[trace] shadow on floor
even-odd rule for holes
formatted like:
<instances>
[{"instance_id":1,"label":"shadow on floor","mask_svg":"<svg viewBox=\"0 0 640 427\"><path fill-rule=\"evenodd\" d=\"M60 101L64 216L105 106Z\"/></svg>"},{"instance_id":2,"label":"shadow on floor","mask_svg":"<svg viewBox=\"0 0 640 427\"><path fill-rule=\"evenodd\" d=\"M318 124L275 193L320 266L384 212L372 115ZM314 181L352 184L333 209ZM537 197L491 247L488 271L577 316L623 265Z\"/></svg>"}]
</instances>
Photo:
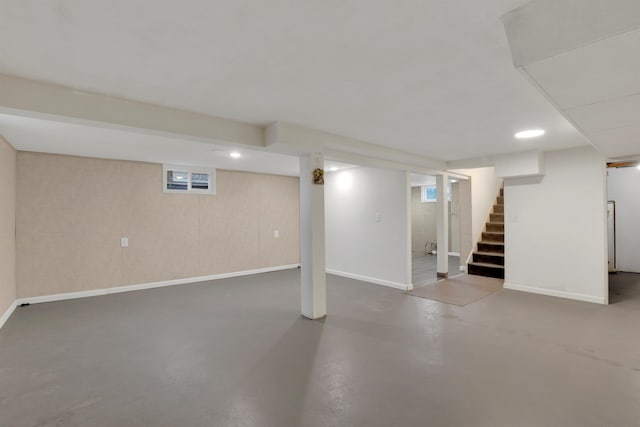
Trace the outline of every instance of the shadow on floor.
<instances>
[{"instance_id":1,"label":"shadow on floor","mask_svg":"<svg viewBox=\"0 0 640 427\"><path fill-rule=\"evenodd\" d=\"M269 414L269 418L273 425L290 426L301 425L303 412L311 375L313 371L315 358L324 328L324 320L311 321L300 316L274 345L268 352L259 357L258 363L246 372L244 379L229 393L228 425L241 425L248 419L253 419L259 425L265 414Z\"/></svg>"},{"instance_id":2,"label":"shadow on floor","mask_svg":"<svg viewBox=\"0 0 640 427\"><path fill-rule=\"evenodd\" d=\"M640 295L640 274L636 273L618 272L609 274L609 304L614 304L629 300L639 299Z\"/></svg>"}]
</instances>

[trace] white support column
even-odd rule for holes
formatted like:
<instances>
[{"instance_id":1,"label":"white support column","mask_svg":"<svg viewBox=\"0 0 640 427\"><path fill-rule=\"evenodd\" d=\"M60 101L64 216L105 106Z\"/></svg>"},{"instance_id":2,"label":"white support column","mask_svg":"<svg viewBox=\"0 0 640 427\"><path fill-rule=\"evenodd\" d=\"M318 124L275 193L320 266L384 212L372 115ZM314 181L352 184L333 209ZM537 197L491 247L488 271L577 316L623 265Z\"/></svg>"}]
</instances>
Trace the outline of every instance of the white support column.
<instances>
[{"instance_id":1,"label":"white support column","mask_svg":"<svg viewBox=\"0 0 640 427\"><path fill-rule=\"evenodd\" d=\"M312 154L300 157L300 246L302 315L310 319L317 319L325 317L327 313L326 302L325 242L324 207L324 185L314 183L314 171L320 169L324 175L323 158L322 154Z\"/></svg>"},{"instance_id":2,"label":"white support column","mask_svg":"<svg viewBox=\"0 0 640 427\"><path fill-rule=\"evenodd\" d=\"M405 219L406 223L406 242L405 246L406 268L406 278L407 290L413 290L412 260L412 199L411 178L411 174L408 170L404 172L405 176L405 205L406 215Z\"/></svg>"},{"instance_id":3,"label":"white support column","mask_svg":"<svg viewBox=\"0 0 640 427\"><path fill-rule=\"evenodd\" d=\"M448 255L449 251L448 238L449 231L448 210L448 177L443 175L436 175L437 197L437 210L436 214L437 224L437 277L447 278L449 271Z\"/></svg>"}]
</instances>

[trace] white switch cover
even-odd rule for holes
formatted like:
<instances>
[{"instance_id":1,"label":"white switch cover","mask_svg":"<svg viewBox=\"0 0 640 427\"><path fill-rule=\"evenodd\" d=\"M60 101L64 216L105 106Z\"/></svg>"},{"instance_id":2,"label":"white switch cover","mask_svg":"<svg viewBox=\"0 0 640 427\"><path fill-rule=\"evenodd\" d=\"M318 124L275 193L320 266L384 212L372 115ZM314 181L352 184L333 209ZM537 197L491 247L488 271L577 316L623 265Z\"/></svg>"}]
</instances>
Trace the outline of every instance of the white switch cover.
<instances>
[{"instance_id":1,"label":"white switch cover","mask_svg":"<svg viewBox=\"0 0 640 427\"><path fill-rule=\"evenodd\" d=\"M381 222L381 216L380 212L376 212L375 217L375 221L377 222Z\"/></svg>"},{"instance_id":2,"label":"white switch cover","mask_svg":"<svg viewBox=\"0 0 640 427\"><path fill-rule=\"evenodd\" d=\"M121 247L123 248L128 247L128 238L124 237L122 238L121 239Z\"/></svg>"},{"instance_id":3,"label":"white switch cover","mask_svg":"<svg viewBox=\"0 0 640 427\"><path fill-rule=\"evenodd\" d=\"M279 238L279 230L274 230L274 238Z\"/></svg>"}]
</instances>

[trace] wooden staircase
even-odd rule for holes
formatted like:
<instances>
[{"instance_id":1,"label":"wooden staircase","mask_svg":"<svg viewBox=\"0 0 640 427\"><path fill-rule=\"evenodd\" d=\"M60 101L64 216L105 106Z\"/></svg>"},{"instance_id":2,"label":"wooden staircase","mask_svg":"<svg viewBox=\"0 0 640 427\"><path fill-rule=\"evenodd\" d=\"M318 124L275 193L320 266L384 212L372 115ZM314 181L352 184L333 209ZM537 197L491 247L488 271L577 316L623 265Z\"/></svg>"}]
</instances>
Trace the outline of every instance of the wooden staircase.
<instances>
[{"instance_id":1,"label":"wooden staircase","mask_svg":"<svg viewBox=\"0 0 640 427\"><path fill-rule=\"evenodd\" d=\"M473 252L472 261L468 263L467 270L468 274L504 279L504 189L501 188L492 212L483 232L481 240L477 243L477 251Z\"/></svg>"}]
</instances>

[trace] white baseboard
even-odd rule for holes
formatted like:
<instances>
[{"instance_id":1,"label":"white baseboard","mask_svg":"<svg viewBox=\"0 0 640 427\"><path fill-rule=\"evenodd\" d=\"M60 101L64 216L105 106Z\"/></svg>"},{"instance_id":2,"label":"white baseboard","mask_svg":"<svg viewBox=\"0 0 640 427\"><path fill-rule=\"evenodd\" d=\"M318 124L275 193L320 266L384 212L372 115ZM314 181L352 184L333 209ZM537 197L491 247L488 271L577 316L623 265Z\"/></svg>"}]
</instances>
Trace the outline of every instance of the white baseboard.
<instances>
[{"instance_id":1,"label":"white baseboard","mask_svg":"<svg viewBox=\"0 0 640 427\"><path fill-rule=\"evenodd\" d=\"M536 287L505 282L502 286L506 289L527 292L537 294L550 296L574 300L599 304L606 304L604 297L599 297L575 293L545 288Z\"/></svg>"},{"instance_id":2,"label":"white baseboard","mask_svg":"<svg viewBox=\"0 0 640 427\"><path fill-rule=\"evenodd\" d=\"M13 302L2 315L0 318L0 327L1 329L12 314L16 308L18 304L18 300L14 300Z\"/></svg>"},{"instance_id":3,"label":"white baseboard","mask_svg":"<svg viewBox=\"0 0 640 427\"><path fill-rule=\"evenodd\" d=\"M115 287L83 291L23 298L16 300L17 305L27 303L32 304L98 296L126 292L171 286L185 284L203 282L220 279L244 276L283 270L297 268L299 264L288 265L233 272L204 276L187 278L133 285Z\"/></svg>"},{"instance_id":4,"label":"white baseboard","mask_svg":"<svg viewBox=\"0 0 640 427\"><path fill-rule=\"evenodd\" d=\"M411 285L404 284L366 276L330 269L326 269L326 273L344 277L371 283L386 286L405 291L413 289Z\"/></svg>"}]
</instances>

